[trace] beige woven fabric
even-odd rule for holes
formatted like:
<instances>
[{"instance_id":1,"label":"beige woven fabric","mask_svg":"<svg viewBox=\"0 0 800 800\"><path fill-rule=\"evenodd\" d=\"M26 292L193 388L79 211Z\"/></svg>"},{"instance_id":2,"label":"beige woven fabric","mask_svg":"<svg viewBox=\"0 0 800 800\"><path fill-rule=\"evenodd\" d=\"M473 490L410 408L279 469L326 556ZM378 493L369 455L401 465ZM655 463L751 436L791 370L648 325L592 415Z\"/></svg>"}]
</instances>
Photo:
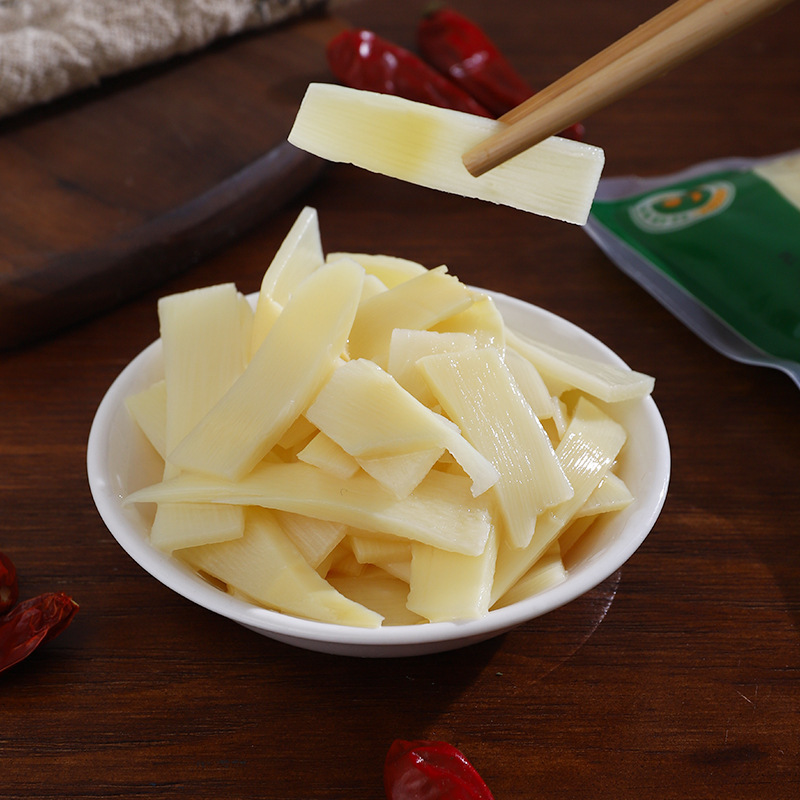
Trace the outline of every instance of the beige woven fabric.
<instances>
[{"instance_id":1,"label":"beige woven fabric","mask_svg":"<svg viewBox=\"0 0 800 800\"><path fill-rule=\"evenodd\" d=\"M325 0L0 0L0 117L97 83L101 78L199 49L217 39L255 28L275 24L321 3Z\"/></svg>"}]
</instances>

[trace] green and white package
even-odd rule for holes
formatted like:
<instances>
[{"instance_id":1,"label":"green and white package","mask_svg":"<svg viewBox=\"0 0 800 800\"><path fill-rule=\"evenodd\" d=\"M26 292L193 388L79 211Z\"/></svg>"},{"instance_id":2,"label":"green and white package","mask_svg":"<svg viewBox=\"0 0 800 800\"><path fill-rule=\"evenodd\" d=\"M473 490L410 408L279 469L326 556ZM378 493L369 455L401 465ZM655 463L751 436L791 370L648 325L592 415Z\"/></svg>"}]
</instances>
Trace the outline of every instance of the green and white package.
<instances>
[{"instance_id":1,"label":"green and white package","mask_svg":"<svg viewBox=\"0 0 800 800\"><path fill-rule=\"evenodd\" d=\"M677 174L655 178L632 177L601 179L586 231L610 259L707 343L725 355L742 362L773 367L786 372L800 387L800 151L764 159L727 159L704 163Z\"/></svg>"}]
</instances>

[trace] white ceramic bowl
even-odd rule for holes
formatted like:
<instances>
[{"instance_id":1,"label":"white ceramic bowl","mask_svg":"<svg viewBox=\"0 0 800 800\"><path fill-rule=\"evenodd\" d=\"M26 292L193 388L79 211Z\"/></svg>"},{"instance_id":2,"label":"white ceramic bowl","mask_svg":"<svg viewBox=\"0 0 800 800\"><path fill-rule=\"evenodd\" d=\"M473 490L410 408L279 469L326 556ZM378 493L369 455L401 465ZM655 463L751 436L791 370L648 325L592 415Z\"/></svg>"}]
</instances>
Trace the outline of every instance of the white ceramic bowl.
<instances>
[{"instance_id":1,"label":"white ceramic bowl","mask_svg":"<svg viewBox=\"0 0 800 800\"><path fill-rule=\"evenodd\" d=\"M179 561L151 547L148 537L149 520L146 507L122 507L122 499L132 491L160 480L161 468L149 445L129 417L124 405L125 398L163 377L159 340L140 353L115 380L98 408L89 436L87 462L89 484L97 509L114 538L137 563L159 581L191 601L267 637L307 649L343 655L378 657L410 656L454 649L494 637L570 602L598 585L620 568L638 548L653 527L666 498L670 469L670 450L664 423L652 398L615 404L611 412L630 434L617 470L634 495L636 501L623 511L598 521L592 528L578 558L569 565L567 579L556 587L472 621L363 629L307 620L260 608L225 594L193 573ZM549 312L508 296L490 292L509 327L553 345L620 365L624 362L590 334Z\"/></svg>"}]
</instances>

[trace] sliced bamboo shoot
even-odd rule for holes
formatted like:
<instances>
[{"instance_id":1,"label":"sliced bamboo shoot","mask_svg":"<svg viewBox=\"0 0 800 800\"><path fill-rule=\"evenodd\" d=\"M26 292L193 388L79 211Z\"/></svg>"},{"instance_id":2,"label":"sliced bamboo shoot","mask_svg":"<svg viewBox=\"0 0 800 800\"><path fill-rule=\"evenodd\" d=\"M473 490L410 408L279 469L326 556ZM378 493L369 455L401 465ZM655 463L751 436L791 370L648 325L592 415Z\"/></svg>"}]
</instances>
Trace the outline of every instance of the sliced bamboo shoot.
<instances>
[{"instance_id":1,"label":"sliced bamboo shoot","mask_svg":"<svg viewBox=\"0 0 800 800\"><path fill-rule=\"evenodd\" d=\"M388 354L392 333L397 328L426 329L470 306L473 300L468 288L456 278L448 274L445 267L439 267L419 275L367 300L360 305L349 339L349 353L352 358L369 358L385 368L388 362Z\"/></svg>"},{"instance_id":2,"label":"sliced bamboo shoot","mask_svg":"<svg viewBox=\"0 0 800 800\"><path fill-rule=\"evenodd\" d=\"M339 478L350 478L361 468L355 458L348 453L339 445L320 431L297 455L298 460L317 467Z\"/></svg>"},{"instance_id":3,"label":"sliced bamboo shoot","mask_svg":"<svg viewBox=\"0 0 800 800\"><path fill-rule=\"evenodd\" d=\"M312 83L308 87L289 137L291 144L331 161L350 163L368 170L435 189L489 201L578 224L586 224L604 163L604 153L600 148L557 137L551 137L477 178L469 174L462 161L462 154L504 127L502 122L407 100L394 96L361 91L335 85Z\"/></svg>"},{"instance_id":4,"label":"sliced bamboo shoot","mask_svg":"<svg viewBox=\"0 0 800 800\"><path fill-rule=\"evenodd\" d=\"M562 583L566 580L567 573L562 561L561 552L558 541L548 548L545 552L520 580L492 607L494 609L507 606L538 594Z\"/></svg>"},{"instance_id":5,"label":"sliced bamboo shoot","mask_svg":"<svg viewBox=\"0 0 800 800\"><path fill-rule=\"evenodd\" d=\"M257 302L252 335L251 352L255 352L263 341L281 309L285 305L295 288L307 277L324 263L324 255L322 247L317 212L314 208L304 207L273 258L263 277Z\"/></svg>"},{"instance_id":6,"label":"sliced bamboo shoot","mask_svg":"<svg viewBox=\"0 0 800 800\"><path fill-rule=\"evenodd\" d=\"M556 452L563 469L574 489L573 497L544 513L537 522L533 538L527 547L516 550L502 541L499 546L492 597L493 604L503 596L528 570L568 525L611 467L626 439L625 429L583 396L577 403L571 422Z\"/></svg>"},{"instance_id":7,"label":"sliced bamboo shoot","mask_svg":"<svg viewBox=\"0 0 800 800\"><path fill-rule=\"evenodd\" d=\"M171 453L170 459L180 467L236 480L249 472L279 440L301 413L332 372L343 351L354 318L364 274L363 268L353 262L343 260L320 268L297 288L245 371L225 395Z\"/></svg>"},{"instance_id":8,"label":"sliced bamboo shoot","mask_svg":"<svg viewBox=\"0 0 800 800\"><path fill-rule=\"evenodd\" d=\"M431 330L442 332L466 332L474 337L478 346L494 346L503 353L505 346L505 323L492 297L478 292L471 291L474 301L470 307L445 320L432 326Z\"/></svg>"},{"instance_id":9,"label":"sliced bamboo shoot","mask_svg":"<svg viewBox=\"0 0 800 800\"><path fill-rule=\"evenodd\" d=\"M139 428L162 459L166 459L166 382L162 379L134 395L129 396L125 401L126 407Z\"/></svg>"},{"instance_id":10,"label":"sliced bamboo shoot","mask_svg":"<svg viewBox=\"0 0 800 800\"><path fill-rule=\"evenodd\" d=\"M392 333L387 370L403 388L428 407L432 407L436 401L417 365L418 360L424 356L447 352L457 352L478 347L475 336L465 332L441 333L434 331L396 328Z\"/></svg>"},{"instance_id":11,"label":"sliced bamboo shoot","mask_svg":"<svg viewBox=\"0 0 800 800\"><path fill-rule=\"evenodd\" d=\"M493 348L482 348L455 354L444 354L425 357L418 363L431 389L449 417L457 423L464 435L496 468L500 477L491 490L497 499L511 547L524 547L531 541L538 514L572 496L572 489L541 424L520 392L497 350Z\"/></svg>"},{"instance_id":12,"label":"sliced bamboo shoot","mask_svg":"<svg viewBox=\"0 0 800 800\"><path fill-rule=\"evenodd\" d=\"M249 351L250 317L243 313L242 298L234 284L229 283L162 297L158 305L166 390L165 447L167 454L213 406L243 372ZM162 503L157 509L150 534L152 544L166 553L175 549L238 538L244 533L244 517L240 511L210 507L204 504L197 508L172 506ZM179 468L167 458L164 474L167 478L177 473Z\"/></svg>"},{"instance_id":13,"label":"sliced bamboo shoot","mask_svg":"<svg viewBox=\"0 0 800 800\"><path fill-rule=\"evenodd\" d=\"M302 554L308 563L316 569L320 566L346 535L347 529L345 525L318 519L299 514L274 510L274 515L281 527Z\"/></svg>"},{"instance_id":14,"label":"sliced bamboo shoot","mask_svg":"<svg viewBox=\"0 0 800 800\"><path fill-rule=\"evenodd\" d=\"M331 262L344 258L350 258L363 266L367 274L377 277L387 288L391 288L403 282L426 272L426 267L416 262L399 257L386 255L339 252L334 252L326 255L326 261Z\"/></svg>"},{"instance_id":15,"label":"sliced bamboo shoot","mask_svg":"<svg viewBox=\"0 0 800 800\"><path fill-rule=\"evenodd\" d=\"M329 581L341 594L362 605L375 611L383 617L383 626L409 625L424 623L425 619L407 608L406 603L409 588L407 583L388 574L384 570L371 569L356 577L342 576L331 576Z\"/></svg>"},{"instance_id":16,"label":"sliced bamboo shoot","mask_svg":"<svg viewBox=\"0 0 800 800\"><path fill-rule=\"evenodd\" d=\"M474 496L481 494L497 481L497 471L485 457L464 438L455 424L425 406L400 386L394 378L369 359L358 358L339 366L307 410L306 415L318 428L358 460L400 455L446 447L472 479Z\"/></svg>"},{"instance_id":17,"label":"sliced bamboo shoot","mask_svg":"<svg viewBox=\"0 0 800 800\"><path fill-rule=\"evenodd\" d=\"M626 368L616 366L594 359L567 352L539 342L512 331L507 332L507 343L522 355L530 360L546 380L552 378L565 384L571 388L576 388L606 402L616 402L644 397L652 392L654 385L654 380L651 376Z\"/></svg>"},{"instance_id":18,"label":"sliced bamboo shoot","mask_svg":"<svg viewBox=\"0 0 800 800\"><path fill-rule=\"evenodd\" d=\"M363 627L378 627L382 621L380 615L343 596L309 566L298 549L289 540L271 513L260 508L248 511L245 535L234 541L181 550L180 557L195 569L206 573L232 586L261 604L298 616L339 624Z\"/></svg>"},{"instance_id":19,"label":"sliced bamboo shoot","mask_svg":"<svg viewBox=\"0 0 800 800\"><path fill-rule=\"evenodd\" d=\"M480 618L488 612L497 550L497 536L493 530L483 553L478 556L469 556L445 551L418 543L412 545L410 584L407 604L408 608L432 622L455 621Z\"/></svg>"},{"instance_id":20,"label":"sliced bamboo shoot","mask_svg":"<svg viewBox=\"0 0 800 800\"><path fill-rule=\"evenodd\" d=\"M472 497L469 478L432 470L412 494L399 500L362 471L349 479L339 479L312 466L301 463L273 463L264 461L242 480L236 482L199 474L183 473L175 478L137 491L125 498L124 504L170 502L203 502L259 506L293 512L341 523L355 528L401 536L445 549L472 555L483 553L489 533L491 517L486 500Z\"/></svg>"}]
</instances>

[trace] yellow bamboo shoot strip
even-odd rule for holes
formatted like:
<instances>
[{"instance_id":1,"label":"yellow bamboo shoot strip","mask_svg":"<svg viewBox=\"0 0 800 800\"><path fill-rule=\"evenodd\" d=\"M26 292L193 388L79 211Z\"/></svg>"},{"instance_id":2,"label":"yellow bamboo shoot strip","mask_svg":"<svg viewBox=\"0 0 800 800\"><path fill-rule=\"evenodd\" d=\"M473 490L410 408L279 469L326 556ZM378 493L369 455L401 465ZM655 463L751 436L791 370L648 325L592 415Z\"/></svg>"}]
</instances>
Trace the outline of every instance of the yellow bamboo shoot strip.
<instances>
[{"instance_id":1,"label":"yellow bamboo shoot strip","mask_svg":"<svg viewBox=\"0 0 800 800\"><path fill-rule=\"evenodd\" d=\"M180 557L197 570L202 571L228 584L263 605L294 615L339 624L363 627L378 627L382 621L380 615L341 595L307 563L300 552L287 537L271 513L263 509L250 509L247 514L246 530L243 537L234 541L191 548L180 552Z\"/></svg>"},{"instance_id":2,"label":"yellow bamboo shoot strip","mask_svg":"<svg viewBox=\"0 0 800 800\"><path fill-rule=\"evenodd\" d=\"M124 500L124 504L164 502L208 502L239 505L253 505L293 512L341 523L359 529L405 537L446 549L473 555L482 553L490 533L491 517L486 500L472 497L469 478L432 470L411 495L399 500L362 471L349 479L341 479L304 463L273 463L265 460L241 481L233 481L188 473L133 493Z\"/></svg>"},{"instance_id":3,"label":"yellow bamboo shoot strip","mask_svg":"<svg viewBox=\"0 0 800 800\"><path fill-rule=\"evenodd\" d=\"M198 423L243 372L249 349L249 330L243 325L242 298L233 284L229 283L162 297L158 304L166 389L165 449L168 454L194 425ZM157 509L151 531L151 542L159 549L169 553L175 549L238 538L244 534L244 517L241 509L212 507L201 503L199 507L178 507L162 503ZM170 477L178 472L178 468L167 459L163 476Z\"/></svg>"},{"instance_id":4,"label":"yellow bamboo shoot strip","mask_svg":"<svg viewBox=\"0 0 800 800\"><path fill-rule=\"evenodd\" d=\"M255 352L261 344L294 290L306 278L324 263L324 255L321 242L317 212L313 208L305 207L301 212L273 258L262 279L254 320L251 344L251 353Z\"/></svg>"},{"instance_id":5,"label":"yellow bamboo shoot strip","mask_svg":"<svg viewBox=\"0 0 800 800\"><path fill-rule=\"evenodd\" d=\"M556 400L551 396L545 383L535 366L527 359L522 356L515 350L511 348L507 348L504 354L504 360L520 390L536 415L541 420L552 418L555 412Z\"/></svg>"},{"instance_id":6,"label":"yellow bamboo shoot strip","mask_svg":"<svg viewBox=\"0 0 800 800\"><path fill-rule=\"evenodd\" d=\"M603 513L622 510L631 504L634 498L624 481L615 474L609 471L577 513L576 518L587 516L593 516Z\"/></svg>"},{"instance_id":7,"label":"yellow bamboo shoot strip","mask_svg":"<svg viewBox=\"0 0 800 800\"><path fill-rule=\"evenodd\" d=\"M490 534L485 551L479 556L469 556L445 551L415 542L412 546L410 585L407 604L408 608L432 622L473 619L483 617L488 612L497 552L497 536L494 529Z\"/></svg>"},{"instance_id":8,"label":"yellow bamboo shoot strip","mask_svg":"<svg viewBox=\"0 0 800 800\"><path fill-rule=\"evenodd\" d=\"M401 498L409 495L423 479L445 452L444 447L435 447L396 455L368 458L356 458L357 463L364 471L397 497Z\"/></svg>"},{"instance_id":9,"label":"yellow bamboo shoot strip","mask_svg":"<svg viewBox=\"0 0 800 800\"><path fill-rule=\"evenodd\" d=\"M464 438L455 424L425 406L399 385L395 379L372 361L360 358L345 363L337 368L306 412L306 417L356 459L369 459L427 451L432 455L436 447L440 453L430 460L430 469L445 447L473 481L473 495L479 496L498 480L498 473L489 461Z\"/></svg>"},{"instance_id":10,"label":"yellow bamboo shoot strip","mask_svg":"<svg viewBox=\"0 0 800 800\"><path fill-rule=\"evenodd\" d=\"M505 324L504 320L491 296L471 291L474 302L469 308L431 327L433 331L448 333L466 332L475 338L477 345L482 347L493 346L503 353L505 346Z\"/></svg>"},{"instance_id":11,"label":"yellow bamboo shoot strip","mask_svg":"<svg viewBox=\"0 0 800 800\"><path fill-rule=\"evenodd\" d=\"M561 555L561 549L558 541L553 543L520 580L494 605L493 609L507 606L533 596L562 583L566 580L567 572L564 566Z\"/></svg>"},{"instance_id":12,"label":"yellow bamboo shoot strip","mask_svg":"<svg viewBox=\"0 0 800 800\"><path fill-rule=\"evenodd\" d=\"M128 411L156 452L162 459L166 459L166 382L162 379L134 395L127 397L125 403Z\"/></svg>"},{"instance_id":13,"label":"yellow bamboo shoot strip","mask_svg":"<svg viewBox=\"0 0 800 800\"><path fill-rule=\"evenodd\" d=\"M417 361L424 356L447 352L457 352L477 348L477 343L474 335L465 332L441 333L435 331L402 329L398 328L392 332L387 370L405 390L412 394L415 398L428 407L435 405L436 401L417 365Z\"/></svg>"},{"instance_id":14,"label":"yellow bamboo shoot strip","mask_svg":"<svg viewBox=\"0 0 800 800\"><path fill-rule=\"evenodd\" d=\"M426 622L426 620L408 609L406 603L409 588L407 583L377 568L371 568L358 576L331 576L328 581L340 592L354 601L375 611L383 617L383 626L410 625Z\"/></svg>"},{"instance_id":15,"label":"yellow bamboo shoot strip","mask_svg":"<svg viewBox=\"0 0 800 800\"><path fill-rule=\"evenodd\" d=\"M474 351L430 356L420 359L419 365L431 389L447 414L460 428L467 439L492 462L501 477L492 488L504 521L510 547L524 547L531 541L538 514L572 496L572 489L541 424L518 389L499 352L494 348L482 348Z\"/></svg>"},{"instance_id":16,"label":"yellow bamboo shoot strip","mask_svg":"<svg viewBox=\"0 0 800 800\"><path fill-rule=\"evenodd\" d=\"M320 431L297 455L298 460L317 467L339 478L350 478L361 468L355 458L348 453L339 445Z\"/></svg>"},{"instance_id":17,"label":"yellow bamboo shoot strip","mask_svg":"<svg viewBox=\"0 0 800 800\"><path fill-rule=\"evenodd\" d=\"M387 288L392 288L396 285L426 272L426 267L414 261L394 256L385 255L342 252L333 252L326 256L326 262L333 262L342 258L350 258L363 266L367 274L377 277Z\"/></svg>"},{"instance_id":18,"label":"yellow bamboo shoot strip","mask_svg":"<svg viewBox=\"0 0 800 800\"><path fill-rule=\"evenodd\" d=\"M292 144L330 161L350 163L368 170L431 188L502 204L579 224L586 223L604 163L604 154L600 148L552 136L478 178L471 176L462 163L462 155L504 127L502 122L386 95L356 90L340 86L311 83L308 87L288 139Z\"/></svg>"},{"instance_id":19,"label":"yellow bamboo shoot strip","mask_svg":"<svg viewBox=\"0 0 800 800\"><path fill-rule=\"evenodd\" d=\"M507 344L531 361L547 382L552 378L606 402L616 402L644 397L652 392L655 381L651 376L626 368L616 366L594 359L567 352L536 341L512 331L507 331Z\"/></svg>"},{"instance_id":20,"label":"yellow bamboo shoot strip","mask_svg":"<svg viewBox=\"0 0 800 800\"><path fill-rule=\"evenodd\" d=\"M354 318L364 274L364 269L354 262L342 261L319 268L297 288L245 371L216 405L171 453L170 459L182 468L236 480L247 474L277 442L302 412L332 372L343 351Z\"/></svg>"},{"instance_id":21,"label":"yellow bamboo shoot strip","mask_svg":"<svg viewBox=\"0 0 800 800\"><path fill-rule=\"evenodd\" d=\"M532 539L526 548L514 549L502 541L499 546L492 597L493 604L503 596L536 562L572 520L611 467L626 439L625 429L582 396L576 405L571 422L556 452L563 469L573 488L574 494L570 499L548 510L539 519Z\"/></svg>"},{"instance_id":22,"label":"yellow bamboo shoot strip","mask_svg":"<svg viewBox=\"0 0 800 800\"><path fill-rule=\"evenodd\" d=\"M359 308L349 339L349 353L352 358L369 358L384 368L387 364L392 331L397 328L426 329L470 306L473 300L468 288L453 276L447 274L445 267L438 267L421 274L365 301Z\"/></svg>"},{"instance_id":23,"label":"yellow bamboo shoot strip","mask_svg":"<svg viewBox=\"0 0 800 800\"><path fill-rule=\"evenodd\" d=\"M289 512L273 510L274 515L283 530L313 568L317 569L333 551L344 538L348 529L345 525Z\"/></svg>"}]
</instances>

